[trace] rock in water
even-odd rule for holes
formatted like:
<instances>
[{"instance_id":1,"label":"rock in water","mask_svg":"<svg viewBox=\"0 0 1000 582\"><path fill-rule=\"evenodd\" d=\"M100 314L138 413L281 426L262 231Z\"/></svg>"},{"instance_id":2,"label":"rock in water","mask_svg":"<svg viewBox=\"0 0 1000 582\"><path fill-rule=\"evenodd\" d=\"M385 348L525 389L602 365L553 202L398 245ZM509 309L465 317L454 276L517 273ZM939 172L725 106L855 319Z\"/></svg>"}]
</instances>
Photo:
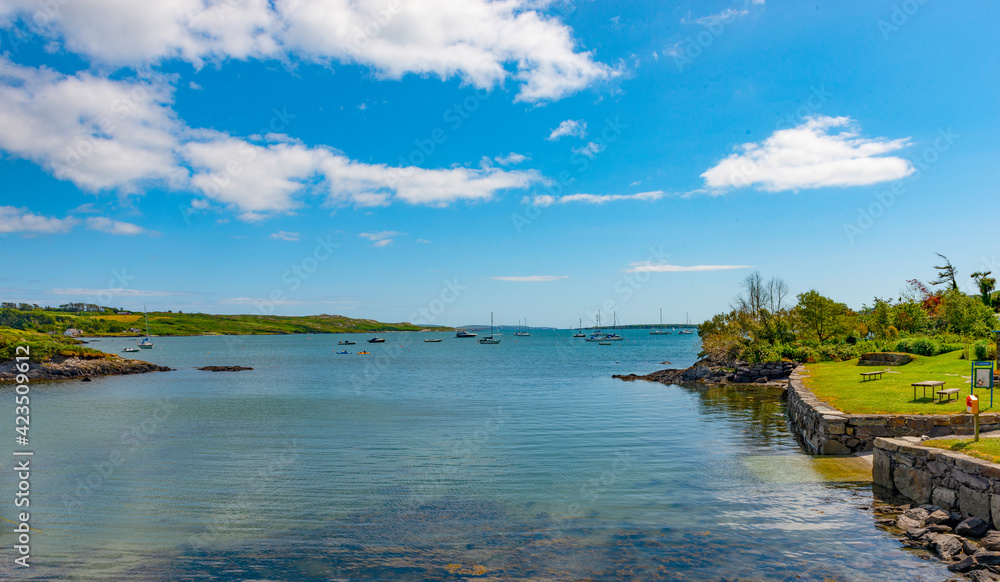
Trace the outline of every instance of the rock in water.
<instances>
[{"instance_id":1,"label":"rock in water","mask_svg":"<svg viewBox=\"0 0 1000 582\"><path fill-rule=\"evenodd\" d=\"M198 370L215 372L226 371L226 372L233 371L253 370L253 367L231 366L204 366L206 367L197 368Z\"/></svg>"},{"instance_id":2,"label":"rock in water","mask_svg":"<svg viewBox=\"0 0 1000 582\"><path fill-rule=\"evenodd\" d=\"M948 564L948 569L953 572L958 572L962 573L971 570L979 564L974 557L968 556L957 562L949 565Z\"/></svg>"},{"instance_id":3,"label":"rock in water","mask_svg":"<svg viewBox=\"0 0 1000 582\"><path fill-rule=\"evenodd\" d=\"M896 521L896 527L904 532L912 529L919 529L923 528L923 521L913 519L908 517L904 514L899 516Z\"/></svg>"},{"instance_id":4,"label":"rock in water","mask_svg":"<svg viewBox=\"0 0 1000 582\"><path fill-rule=\"evenodd\" d=\"M919 507L906 510L906 511L902 514L911 519L923 522L926 522L930 514L927 510Z\"/></svg>"},{"instance_id":5,"label":"rock in water","mask_svg":"<svg viewBox=\"0 0 1000 582\"><path fill-rule=\"evenodd\" d=\"M940 557L944 560L950 560L955 556L962 553L963 547L961 540L958 536L947 534L932 534L927 536L930 540L930 548Z\"/></svg>"},{"instance_id":6,"label":"rock in water","mask_svg":"<svg viewBox=\"0 0 1000 582\"><path fill-rule=\"evenodd\" d=\"M977 517L971 517L958 524L955 528L955 532L959 535L978 538L984 535L989 530L989 524L983 520Z\"/></svg>"},{"instance_id":7,"label":"rock in water","mask_svg":"<svg viewBox=\"0 0 1000 582\"><path fill-rule=\"evenodd\" d=\"M974 582L1000 582L1000 576L988 570L975 570L968 574L970 580Z\"/></svg>"}]
</instances>

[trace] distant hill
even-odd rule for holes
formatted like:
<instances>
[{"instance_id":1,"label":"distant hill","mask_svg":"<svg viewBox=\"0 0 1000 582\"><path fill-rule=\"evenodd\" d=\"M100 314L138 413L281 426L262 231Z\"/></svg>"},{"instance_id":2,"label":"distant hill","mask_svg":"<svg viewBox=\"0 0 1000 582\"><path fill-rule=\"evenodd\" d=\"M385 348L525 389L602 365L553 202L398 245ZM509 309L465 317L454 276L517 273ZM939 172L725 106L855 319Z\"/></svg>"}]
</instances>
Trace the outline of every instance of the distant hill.
<instances>
[{"instance_id":1,"label":"distant hill","mask_svg":"<svg viewBox=\"0 0 1000 582\"><path fill-rule=\"evenodd\" d=\"M148 312L150 334L156 336L331 333L364 333L397 331L448 330L453 328L434 326L419 326L408 322L386 323L370 319L358 319L337 315L282 316L242 315L223 315L169 312ZM121 336L146 335L143 314L139 312L124 313L114 310L74 312L50 308L24 309L7 307L0 309L0 325L15 329L62 334L71 329L80 330L80 335Z\"/></svg>"}]
</instances>

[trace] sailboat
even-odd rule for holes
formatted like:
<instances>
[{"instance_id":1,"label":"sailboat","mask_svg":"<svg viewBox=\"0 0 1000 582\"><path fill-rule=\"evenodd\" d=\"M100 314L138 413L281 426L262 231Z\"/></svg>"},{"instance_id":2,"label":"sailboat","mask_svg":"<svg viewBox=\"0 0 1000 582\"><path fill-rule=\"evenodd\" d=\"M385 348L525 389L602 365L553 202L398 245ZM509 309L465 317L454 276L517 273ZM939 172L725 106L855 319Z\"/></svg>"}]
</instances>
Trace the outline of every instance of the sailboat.
<instances>
[{"instance_id":1,"label":"sailboat","mask_svg":"<svg viewBox=\"0 0 1000 582\"><path fill-rule=\"evenodd\" d=\"M146 337L142 341L137 343L138 347L144 349L151 349L155 346L150 340L149 328L148 323L148 314L146 311L146 306L144 306L144 312L146 328Z\"/></svg>"},{"instance_id":2,"label":"sailboat","mask_svg":"<svg viewBox=\"0 0 1000 582\"><path fill-rule=\"evenodd\" d=\"M650 335L668 335L673 332L663 329L662 318L662 308L659 311L659 328L649 331Z\"/></svg>"},{"instance_id":3,"label":"sailboat","mask_svg":"<svg viewBox=\"0 0 1000 582\"><path fill-rule=\"evenodd\" d=\"M597 319L597 330L584 340L588 342L602 342L621 341L624 339L621 335L614 333L601 332L600 315L598 312ZM612 327L614 330L614 322ZM616 313L615 315L615 322L616 320Z\"/></svg>"},{"instance_id":4,"label":"sailboat","mask_svg":"<svg viewBox=\"0 0 1000 582\"><path fill-rule=\"evenodd\" d=\"M579 321L579 325L578 332L572 336L575 338L585 338L586 336L582 331L582 317Z\"/></svg>"},{"instance_id":5,"label":"sailboat","mask_svg":"<svg viewBox=\"0 0 1000 582\"><path fill-rule=\"evenodd\" d=\"M514 336L530 336L531 334L527 331L526 320L524 326L519 329L519 331L515 332ZM519 321L519 328L520 326L520 319Z\"/></svg>"},{"instance_id":6,"label":"sailboat","mask_svg":"<svg viewBox=\"0 0 1000 582\"><path fill-rule=\"evenodd\" d=\"M499 344L501 340L497 338L494 338L493 333L494 328L493 319L493 314L491 311L491 331L490 335L485 337L478 340L480 344Z\"/></svg>"},{"instance_id":7,"label":"sailboat","mask_svg":"<svg viewBox=\"0 0 1000 582\"><path fill-rule=\"evenodd\" d=\"M688 328L685 328L678 332L680 334L688 334L686 335L694 334L694 331ZM688 315L688 313L686 313L686 325L690 325L690 321Z\"/></svg>"}]
</instances>

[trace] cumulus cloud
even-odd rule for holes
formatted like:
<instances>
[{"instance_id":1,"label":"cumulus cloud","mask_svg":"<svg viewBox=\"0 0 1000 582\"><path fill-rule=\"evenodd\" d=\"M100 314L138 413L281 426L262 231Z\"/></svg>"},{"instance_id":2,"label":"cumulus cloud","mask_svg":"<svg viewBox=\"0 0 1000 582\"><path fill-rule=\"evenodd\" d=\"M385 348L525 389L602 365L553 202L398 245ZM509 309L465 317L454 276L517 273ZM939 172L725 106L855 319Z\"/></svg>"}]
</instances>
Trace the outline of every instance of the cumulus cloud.
<instances>
[{"instance_id":1,"label":"cumulus cloud","mask_svg":"<svg viewBox=\"0 0 1000 582\"><path fill-rule=\"evenodd\" d=\"M572 148L573 153L593 159L598 153L604 149L604 146L595 142L591 142L580 148Z\"/></svg>"},{"instance_id":2,"label":"cumulus cloud","mask_svg":"<svg viewBox=\"0 0 1000 582\"><path fill-rule=\"evenodd\" d=\"M532 275L530 276L501 276L491 277L491 279L512 282L550 282L570 278L567 276L541 275Z\"/></svg>"},{"instance_id":3,"label":"cumulus cloud","mask_svg":"<svg viewBox=\"0 0 1000 582\"><path fill-rule=\"evenodd\" d=\"M62 219L47 217L30 212L27 208L20 208L12 206L0 206L0 233L31 233L48 234L66 232L70 230L79 222L76 218L70 217Z\"/></svg>"},{"instance_id":4,"label":"cumulus cloud","mask_svg":"<svg viewBox=\"0 0 1000 582\"><path fill-rule=\"evenodd\" d=\"M176 58L200 66L206 61L233 59L296 59L324 63L356 63L373 68L382 77L397 79L407 74L435 75L444 79L456 77L479 88L490 88L514 78L521 86L517 100L531 102L556 100L619 73L594 59L593 52L579 51L570 28L555 18L539 13L535 0L427 0L417 3L384 2L380 0L319 0L230 0L210 3L203 0L149 0L125 3L118 0L77 0L59 3L53 10L39 10L38 0L5 0L0 3L0 15L38 22L34 15L45 12L40 33L69 50L107 65L141 67Z\"/></svg>"},{"instance_id":5,"label":"cumulus cloud","mask_svg":"<svg viewBox=\"0 0 1000 582\"><path fill-rule=\"evenodd\" d=\"M519 164L529 159L527 156L514 152L511 153L494 157L495 161L502 166L513 165Z\"/></svg>"},{"instance_id":6,"label":"cumulus cloud","mask_svg":"<svg viewBox=\"0 0 1000 582\"><path fill-rule=\"evenodd\" d=\"M552 130L550 134L546 139L550 141L554 141L566 136L574 136L584 140L587 133L587 123L583 120L574 120L570 119L562 122L556 129Z\"/></svg>"},{"instance_id":7,"label":"cumulus cloud","mask_svg":"<svg viewBox=\"0 0 1000 582\"><path fill-rule=\"evenodd\" d=\"M253 221L296 210L308 194L320 195L327 203L377 207L394 201L443 207L460 200L485 202L504 189L526 187L543 179L536 171L457 167L432 169L357 162L327 145L309 147L281 133L244 138L213 130L190 128L177 119L172 110L172 89L159 78L110 80L85 73L69 76L48 70L18 66L0 55L0 149L39 164L59 178L68 180L85 190L139 191L152 184L170 190L193 191L203 196L191 203L194 209L205 209L211 199L239 212L242 220ZM503 159L512 164L522 160L520 154L511 153Z\"/></svg>"},{"instance_id":8,"label":"cumulus cloud","mask_svg":"<svg viewBox=\"0 0 1000 582\"><path fill-rule=\"evenodd\" d=\"M631 263L629 267L625 271L630 273L647 272L699 272L729 270L752 268L751 266L743 265L705 265L683 266L644 261Z\"/></svg>"},{"instance_id":9,"label":"cumulus cloud","mask_svg":"<svg viewBox=\"0 0 1000 582\"><path fill-rule=\"evenodd\" d=\"M140 226L130 223L111 219L104 217L88 217L85 222L86 227L91 230L102 232L109 234L131 236L146 234L158 234L154 231L150 231Z\"/></svg>"},{"instance_id":10,"label":"cumulus cloud","mask_svg":"<svg viewBox=\"0 0 1000 582\"><path fill-rule=\"evenodd\" d=\"M611 202L624 201L656 201L666 196L665 192L661 190L651 191L625 195L597 195L582 193L557 197L549 195L541 195L535 196L532 200L535 205L545 207L560 204L580 203L600 205Z\"/></svg>"},{"instance_id":11,"label":"cumulus cloud","mask_svg":"<svg viewBox=\"0 0 1000 582\"><path fill-rule=\"evenodd\" d=\"M129 189L153 181L176 185L182 183L188 173L178 163L174 148L181 127L171 109L172 89L160 79L109 80L84 72L69 77L47 69L20 66L0 55L0 149L41 165L58 178L71 181L79 187L91 191L113 188Z\"/></svg>"},{"instance_id":12,"label":"cumulus cloud","mask_svg":"<svg viewBox=\"0 0 1000 582\"><path fill-rule=\"evenodd\" d=\"M394 242L392 238L406 234L395 231L379 231L381 232L359 233L360 237L365 238L372 241L374 247L383 247L391 245Z\"/></svg>"},{"instance_id":13,"label":"cumulus cloud","mask_svg":"<svg viewBox=\"0 0 1000 582\"><path fill-rule=\"evenodd\" d=\"M270 238L291 242L295 242L299 240L300 236L299 233L281 230L274 233L270 234Z\"/></svg>"},{"instance_id":14,"label":"cumulus cloud","mask_svg":"<svg viewBox=\"0 0 1000 582\"><path fill-rule=\"evenodd\" d=\"M910 145L910 139L865 138L860 136L860 129L851 118L818 116L808 119L798 127L776 131L763 142L743 144L732 154L702 174L707 187L718 193L723 189L757 185L766 191L781 191L808 188L861 186L899 179L913 174L913 166L905 159L884 155Z\"/></svg>"}]
</instances>

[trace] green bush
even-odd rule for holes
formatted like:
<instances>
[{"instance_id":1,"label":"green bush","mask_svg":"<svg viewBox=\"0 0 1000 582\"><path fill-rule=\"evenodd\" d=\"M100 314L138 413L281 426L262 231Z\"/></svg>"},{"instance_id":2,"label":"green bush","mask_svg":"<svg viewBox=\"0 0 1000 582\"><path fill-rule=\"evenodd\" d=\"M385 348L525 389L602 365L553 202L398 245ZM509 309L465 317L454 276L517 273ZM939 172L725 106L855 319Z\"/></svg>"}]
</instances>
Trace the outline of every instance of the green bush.
<instances>
[{"instance_id":1,"label":"green bush","mask_svg":"<svg viewBox=\"0 0 1000 582\"><path fill-rule=\"evenodd\" d=\"M975 356L977 360L981 361L989 359L989 345L982 341L975 342L974 348Z\"/></svg>"},{"instance_id":2,"label":"green bush","mask_svg":"<svg viewBox=\"0 0 1000 582\"><path fill-rule=\"evenodd\" d=\"M942 352L941 346L936 340L922 337L917 338L910 338L899 341L896 347L896 351L926 356L932 356ZM960 346L954 349L960 349Z\"/></svg>"}]
</instances>

